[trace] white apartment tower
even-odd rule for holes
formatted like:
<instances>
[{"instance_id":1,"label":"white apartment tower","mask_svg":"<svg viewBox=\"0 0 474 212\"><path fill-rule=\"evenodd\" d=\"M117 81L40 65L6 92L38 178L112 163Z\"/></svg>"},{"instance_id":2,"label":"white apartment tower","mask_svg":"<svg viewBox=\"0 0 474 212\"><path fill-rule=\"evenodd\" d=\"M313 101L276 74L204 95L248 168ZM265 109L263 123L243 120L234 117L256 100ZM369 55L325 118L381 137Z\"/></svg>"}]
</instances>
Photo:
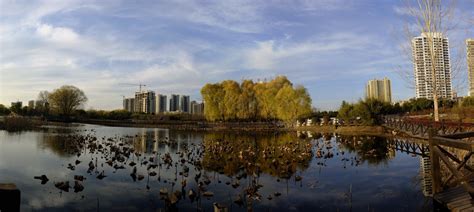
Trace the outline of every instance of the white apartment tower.
<instances>
[{"instance_id":1,"label":"white apartment tower","mask_svg":"<svg viewBox=\"0 0 474 212\"><path fill-rule=\"evenodd\" d=\"M466 40L467 52L467 66L468 70L469 86L469 96L474 96L474 38L472 38Z\"/></svg>"},{"instance_id":2,"label":"white apartment tower","mask_svg":"<svg viewBox=\"0 0 474 212\"><path fill-rule=\"evenodd\" d=\"M369 99L376 99L380 101L391 103L392 100L391 96L391 83L389 79L385 77L384 79L380 80L375 79L368 82L366 86L366 98Z\"/></svg>"},{"instance_id":3,"label":"white apartment tower","mask_svg":"<svg viewBox=\"0 0 474 212\"><path fill-rule=\"evenodd\" d=\"M435 71L435 75L438 97L439 98L444 98L448 99L452 98L452 92L451 75L449 53L449 48L448 39L440 33L422 33L421 36L412 39L412 50L413 58L416 93L416 98L422 98L433 99L433 85L432 66L434 63ZM431 52L433 47L435 62L432 61ZM432 49L430 46L430 37L432 38Z\"/></svg>"}]
</instances>

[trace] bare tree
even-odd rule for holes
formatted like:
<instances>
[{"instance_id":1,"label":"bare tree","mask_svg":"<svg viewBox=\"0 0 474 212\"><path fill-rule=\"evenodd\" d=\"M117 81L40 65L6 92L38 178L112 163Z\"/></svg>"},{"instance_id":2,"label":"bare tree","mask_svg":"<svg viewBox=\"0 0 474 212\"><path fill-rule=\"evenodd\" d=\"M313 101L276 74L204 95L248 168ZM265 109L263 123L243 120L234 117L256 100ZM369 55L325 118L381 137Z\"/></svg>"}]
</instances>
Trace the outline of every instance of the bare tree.
<instances>
[{"instance_id":1,"label":"bare tree","mask_svg":"<svg viewBox=\"0 0 474 212\"><path fill-rule=\"evenodd\" d=\"M44 115L47 115L49 112L49 102L48 104L49 94L51 94L47 91L41 91L38 95L37 99L36 110L37 110Z\"/></svg>"},{"instance_id":2,"label":"bare tree","mask_svg":"<svg viewBox=\"0 0 474 212\"><path fill-rule=\"evenodd\" d=\"M407 2L406 13L410 16L411 20L404 28L405 33L410 41L401 48L405 51L404 54L412 56L413 61L417 60L416 56L412 54L412 50L413 46L407 44L413 39L415 33L424 35L426 39L428 50L427 50L430 63L428 68L431 73L431 79L426 82L431 84L431 90L434 103L434 120L439 122L439 111L438 107L439 103L439 96L437 79L437 62L440 56L439 49L437 49L436 44L438 37L444 38L447 37L449 31L453 30L457 25L454 21L454 16L455 0L450 0L441 2L441 0L409 0ZM401 72L402 78L414 82L413 72ZM450 67L458 69L459 63L455 62L455 65ZM461 61L461 59L459 59L455 61Z\"/></svg>"}]
</instances>

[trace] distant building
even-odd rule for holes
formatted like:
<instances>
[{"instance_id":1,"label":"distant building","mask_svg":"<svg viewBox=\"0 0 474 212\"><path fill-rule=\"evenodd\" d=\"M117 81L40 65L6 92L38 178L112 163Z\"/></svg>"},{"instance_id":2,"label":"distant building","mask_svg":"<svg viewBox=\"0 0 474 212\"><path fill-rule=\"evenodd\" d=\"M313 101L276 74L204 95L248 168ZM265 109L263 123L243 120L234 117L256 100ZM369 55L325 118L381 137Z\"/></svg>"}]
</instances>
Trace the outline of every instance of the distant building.
<instances>
[{"instance_id":1,"label":"distant building","mask_svg":"<svg viewBox=\"0 0 474 212\"><path fill-rule=\"evenodd\" d=\"M129 112L135 112L135 98L125 98L123 101L123 109Z\"/></svg>"},{"instance_id":2,"label":"distant building","mask_svg":"<svg viewBox=\"0 0 474 212\"><path fill-rule=\"evenodd\" d=\"M156 97L156 113L163 113L167 111L167 97L166 95L158 94Z\"/></svg>"},{"instance_id":3,"label":"distant building","mask_svg":"<svg viewBox=\"0 0 474 212\"><path fill-rule=\"evenodd\" d=\"M474 38L472 38L466 40L467 52L467 65L468 69L469 85L469 96L474 96Z\"/></svg>"},{"instance_id":4,"label":"distant building","mask_svg":"<svg viewBox=\"0 0 474 212\"><path fill-rule=\"evenodd\" d=\"M174 94L173 93L170 97L169 104L169 111L172 112L178 112L180 108L180 95Z\"/></svg>"},{"instance_id":5,"label":"distant building","mask_svg":"<svg viewBox=\"0 0 474 212\"><path fill-rule=\"evenodd\" d=\"M35 101L34 100L30 100L29 102L28 100L28 108L33 109L35 108Z\"/></svg>"},{"instance_id":6,"label":"distant building","mask_svg":"<svg viewBox=\"0 0 474 212\"><path fill-rule=\"evenodd\" d=\"M11 103L11 107L23 108L22 107L22 102L20 101L16 101L18 102L13 102Z\"/></svg>"},{"instance_id":7,"label":"distant building","mask_svg":"<svg viewBox=\"0 0 474 212\"><path fill-rule=\"evenodd\" d=\"M366 88L366 98L376 99L380 101L391 103L392 99L391 90L391 83L389 79L387 78L382 79L384 80L376 80L378 79L371 80L367 83Z\"/></svg>"},{"instance_id":8,"label":"distant building","mask_svg":"<svg viewBox=\"0 0 474 212\"><path fill-rule=\"evenodd\" d=\"M184 95L182 95L180 99L180 111L186 113L190 113L190 96Z\"/></svg>"},{"instance_id":9,"label":"distant building","mask_svg":"<svg viewBox=\"0 0 474 212\"><path fill-rule=\"evenodd\" d=\"M191 105L190 113L194 115L204 115L204 103L199 103L195 101L193 101L192 100Z\"/></svg>"},{"instance_id":10,"label":"distant building","mask_svg":"<svg viewBox=\"0 0 474 212\"><path fill-rule=\"evenodd\" d=\"M431 37L433 40L433 45L436 52L434 56L435 58L434 67L435 65L436 84L438 97L441 98L452 99L452 92L451 75L449 53L449 46L448 39L440 33L434 33L430 34L426 33L422 33L421 36L412 39L412 50L413 58L416 93L416 98L422 98L433 99L433 93L432 58L430 49L430 45L428 41Z\"/></svg>"},{"instance_id":11,"label":"distant building","mask_svg":"<svg viewBox=\"0 0 474 212\"><path fill-rule=\"evenodd\" d=\"M151 91L143 91L141 92L136 92L135 95L134 105L135 105L134 109L135 111L134 112L153 114L156 112L156 99L155 92Z\"/></svg>"}]
</instances>

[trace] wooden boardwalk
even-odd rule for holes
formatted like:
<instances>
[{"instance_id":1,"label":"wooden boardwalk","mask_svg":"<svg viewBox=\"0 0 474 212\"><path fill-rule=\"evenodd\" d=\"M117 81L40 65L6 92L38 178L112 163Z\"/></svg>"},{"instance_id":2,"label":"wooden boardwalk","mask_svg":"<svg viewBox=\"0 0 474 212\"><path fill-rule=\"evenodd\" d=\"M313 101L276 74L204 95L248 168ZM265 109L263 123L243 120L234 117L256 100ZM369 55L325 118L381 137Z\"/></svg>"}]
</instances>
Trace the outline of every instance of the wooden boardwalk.
<instances>
[{"instance_id":1,"label":"wooden boardwalk","mask_svg":"<svg viewBox=\"0 0 474 212\"><path fill-rule=\"evenodd\" d=\"M460 186L458 186L453 188L447 189L444 191L440 193L438 193L433 196L434 200L435 200L451 211L461 212L468 211L473 212L474 210L474 201L466 190ZM471 186L474 186L474 182L471 182Z\"/></svg>"},{"instance_id":2,"label":"wooden boardwalk","mask_svg":"<svg viewBox=\"0 0 474 212\"><path fill-rule=\"evenodd\" d=\"M473 163L469 161L474 153L474 124L470 123L435 122L428 120L415 119L410 117L388 116L382 117L383 124L386 128L402 132L410 136L427 140L429 154L433 199L447 209L451 211L470 211L474 212L474 170ZM422 146L411 145L394 143L393 147L405 149L408 151L416 152L420 151L424 156L426 149ZM442 165L444 165L444 174L441 174Z\"/></svg>"}]
</instances>

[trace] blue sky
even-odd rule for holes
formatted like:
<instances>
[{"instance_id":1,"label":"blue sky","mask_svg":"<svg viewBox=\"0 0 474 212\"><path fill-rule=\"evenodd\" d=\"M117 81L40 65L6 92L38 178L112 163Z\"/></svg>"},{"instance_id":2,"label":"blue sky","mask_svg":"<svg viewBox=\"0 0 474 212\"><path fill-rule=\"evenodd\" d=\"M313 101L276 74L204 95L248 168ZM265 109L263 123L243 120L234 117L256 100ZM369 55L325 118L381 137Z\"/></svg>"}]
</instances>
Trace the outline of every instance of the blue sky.
<instances>
[{"instance_id":1,"label":"blue sky","mask_svg":"<svg viewBox=\"0 0 474 212\"><path fill-rule=\"evenodd\" d=\"M311 95L314 106L320 109L337 109L342 100L355 101L364 96L364 85L370 79L388 77L392 80L393 100L409 99L415 95L410 83L400 77L400 73L412 71L411 63L400 49L401 44L408 42L403 37L403 27L409 18L404 11L405 1L385 0L372 0L242 1L227 0L223 1L118 1L67 1L63 0L33 1L18 1L0 0L0 103L8 105L13 101L35 99L40 90L51 90L65 84L72 84L84 90L89 99L86 108L113 109L122 107L122 95L131 96L138 87L125 86L121 83L148 84L147 88L163 94L178 93L191 95L192 99L201 100L199 90L205 83L231 79L239 81L243 79L269 79L278 75L286 75L293 83L305 86ZM464 53L463 40L474 35L474 0L459 0L456 9L457 28L449 35L452 56L457 58ZM467 95L467 73L464 61L461 56L462 62L454 80L455 88L460 95Z\"/></svg>"}]
</instances>

